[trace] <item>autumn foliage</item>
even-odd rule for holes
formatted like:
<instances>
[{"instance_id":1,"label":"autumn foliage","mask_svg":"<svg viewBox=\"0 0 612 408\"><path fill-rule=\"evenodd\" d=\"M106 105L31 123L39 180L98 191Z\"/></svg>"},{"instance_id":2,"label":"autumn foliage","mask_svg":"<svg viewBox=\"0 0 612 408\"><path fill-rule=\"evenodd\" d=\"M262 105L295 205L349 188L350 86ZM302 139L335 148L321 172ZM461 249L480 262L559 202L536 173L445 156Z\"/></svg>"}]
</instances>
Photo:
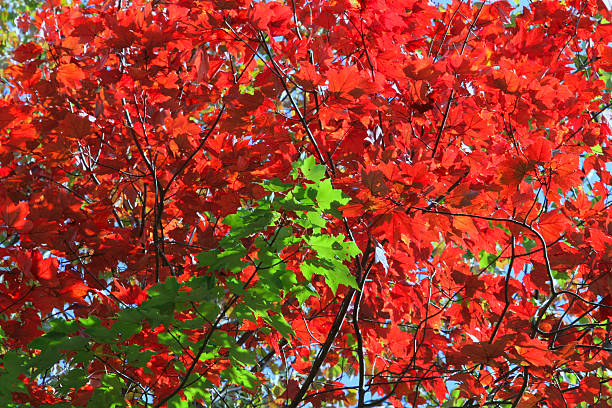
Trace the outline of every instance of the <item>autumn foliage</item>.
<instances>
[{"instance_id":1,"label":"autumn foliage","mask_svg":"<svg viewBox=\"0 0 612 408\"><path fill-rule=\"evenodd\" d=\"M612 326L611 110L612 30L609 2L588 0L542 0L520 8L506 1L454 2L440 6L424 0L133 0L90 0L69 5L53 0L19 23L24 30L39 30L39 39L19 45L1 78L0 129L0 405L4 407L317 407L430 406L563 407L612 405Z\"/></svg>"}]
</instances>

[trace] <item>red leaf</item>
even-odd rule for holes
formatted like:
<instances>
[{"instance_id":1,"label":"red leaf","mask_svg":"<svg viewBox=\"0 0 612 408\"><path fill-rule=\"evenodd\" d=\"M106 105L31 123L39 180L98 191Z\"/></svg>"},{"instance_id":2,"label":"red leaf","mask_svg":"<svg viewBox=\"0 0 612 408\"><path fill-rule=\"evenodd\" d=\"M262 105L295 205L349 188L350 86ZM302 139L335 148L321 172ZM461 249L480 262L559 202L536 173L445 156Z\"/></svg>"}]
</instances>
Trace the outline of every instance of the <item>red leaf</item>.
<instances>
[{"instance_id":1,"label":"red leaf","mask_svg":"<svg viewBox=\"0 0 612 408\"><path fill-rule=\"evenodd\" d=\"M503 162L500 166L500 183L505 186L509 186L516 185L520 184L523 179L532 168L531 164L524 160L519 158L513 158Z\"/></svg>"},{"instance_id":2,"label":"red leaf","mask_svg":"<svg viewBox=\"0 0 612 408\"><path fill-rule=\"evenodd\" d=\"M425 57L423 58L416 59L407 63L404 69L404 73L409 77L413 79L419 80L432 81L436 80L442 73L435 65L431 58Z\"/></svg>"},{"instance_id":3,"label":"red leaf","mask_svg":"<svg viewBox=\"0 0 612 408\"><path fill-rule=\"evenodd\" d=\"M507 69L501 69L494 72L491 84L496 88L498 88L505 92L510 93L515 93L519 88L520 84L518 76L513 72Z\"/></svg>"},{"instance_id":4,"label":"red leaf","mask_svg":"<svg viewBox=\"0 0 612 408\"><path fill-rule=\"evenodd\" d=\"M0 216L4 224L10 228L25 232L31 228L32 224L26 218L29 213L29 206L27 202L20 202L17 204L10 202L3 206L0 210Z\"/></svg>"},{"instance_id":5,"label":"red leaf","mask_svg":"<svg viewBox=\"0 0 612 408\"><path fill-rule=\"evenodd\" d=\"M34 309L26 309L20 313L19 320L12 320L4 321L0 320L0 325L4 331L8 336L8 338L19 343L19 344L26 345L44 332L39 329L40 323L40 317Z\"/></svg>"},{"instance_id":6,"label":"red leaf","mask_svg":"<svg viewBox=\"0 0 612 408\"><path fill-rule=\"evenodd\" d=\"M599 68L605 71L612 71L612 48L608 46L605 46L600 52L600 58L601 58L598 62L598 64Z\"/></svg>"},{"instance_id":7,"label":"red leaf","mask_svg":"<svg viewBox=\"0 0 612 408\"><path fill-rule=\"evenodd\" d=\"M117 297L117 298L129 305L135 304L140 306L147 298L146 290L142 290L139 286L135 285L131 285L127 288L119 283L117 280L114 280L115 287L118 289L112 293Z\"/></svg>"},{"instance_id":8,"label":"red leaf","mask_svg":"<svg viewBox=\"0 0 612 408\"><path fill-rule=\"evenodd\" d=\"M376 170L368 172L366 170L362 170L361 174L363 182L373 195L387 195L390 191L385 182L385 178L384 173L380 170Z\"/></svg>"},{"instance_id":9,"label":"red leaf","mask_svg":"<svg viewBox=\"0 0 612 408\"><path fill-rule=\"evenodd\" d=\"M59 67L57 71L57 79L60 83L69 88L76 89L81 89L81 81L85 78L85 74L76 64L70 63L68 64L64 64Z\"/></svg>"},{"instance_id":10,"label":"red leaf","mask_svg":"<svg viewBox=\"0 0 612 408\"><path fill-rule=\"evenodd\" d=\"M562 213L555 211L546 213L541 216L538 225L538 230L542 236L547 242L551 242L559 238L566 230L569 225L569 220Z\"/></svg>"},{"instance_id":11,"label":"red leaf","mask_svg":"<svg viewBox=\"0 0 612 408\"><path fill-rule=\"evenodd\" d=\"M355 217L359 216L363 214L365 210L363 205L359 204L350 204L350 203L340 207L339 208L342 212L344 217Z\"/></svg>"},{"instance_id":12,"label":"red leaf","mask_svg":"<svg viewBox=\"0 0 612 408\"><path fill-rule=\"evenodd\" d=\"M328 84L328 88L331 93L336 95L341 98L350 99L357 98L366 92L366 88L368 87L367 81L363 80L360 72L355 65L343 68L331 70L327 73Z\"/></svg>"},{"instance_id":13,"label":"red leaf","mask_svg":"<svg viewBox=\"0 0 612 408\"><path fill-rule=\"evenodd\" d=\"M9 166L4 166L6 167L0 167L0 178L4 178L8 176L8 175L15 169Z\"/></svg>"},{"instance_id":14,"label":"red leaf","mask_svg":"<svg viewBox=\"0 0 612 408\"><path fill-rule=\"evenodd\" d=\"M57 278L58 266L59 264L56 258L51 257L43 258L43 255L38 251L33 251L32 256L32 262L31 271L34 277L40 281L47 281L53 285L56 283L52 281Z\"/></svg>"},{"instance_id":15,"label":"red leaf","mask_svg":"<svg viewBox=\"0 0 612 408\"><path fill-rule=\"evenodd\" d=\"M287 28L291 20L292 13L291 8L284 4L281 4L277 2L269 2L267 3L256 3L252 11L251 17L253 25L257 30L270 31L272 35L278 35L284 32Z\"/></svg>"},{"instance_id":16,"label":"red leaf","mask_svg":"<svg viewBox=\"0 0 612 408\"><path fill-rule=\"evenodd\" d=\"M299 72L295 76L296 80L304 89L309 91L314 90L317 86L322 84L322 77L317 71L316 67L308 62L302 62L300 68Z\"/></svg>"},{"instance_id":17,"label":"red leaf","mask_svg":"<svg viewBox=\"0 0 612 408\"><path fill-rule=\"evenodd\" d=\"M204 79L208 79L208 72L210 67L209 62L208 53L203 49L199 49L196 53L194 60L194 66L196 69L196 74L195 78L196 82L200 83Z\"/></svg>"},{"instance_id":18,"label":"red leaf","mask_svg":"<svg viewBox=\"0 0 612 408\"><path fill-rule=\"evenodd\" d=\"M554 358L552 354L548 349L547 343L536 339L525 339L514 346L515 351L519 358L531 365L538 367L546 367L554 365Z\"/></svg>"},{"instance_id":19,"label":"red leaf","mask_svg":"<svg viewBox=\"0 0 612 408\"><path fill-rule=\"evenodd\" d=\"M4 106L0 106L0 130L2 130L11 124L16 117L15 116L8 107Z\"/></svg>"},{"instance_id":20,"label":"red leaf","mask_svg":"<svg viewBox=\"0 0 612 408\"><path fill-rule=\"evenodd\" d=\"M20 45L15 51L14 59L22 63L29 60L36 58L42 51L42 47L38 44L31 42Z\"/></svg>"},{"instance_id":21,"label":"red leaf","mask_svg":"<svg viewBox=\"0 0 612 408\"><path fill-rule=\"evenodd\" d=\"M79 280L75 278L64 273L61 276L60 284L59 293L63 301L67 303L83 303L83 297L89 292L89 288L86 284Z\"/></svg>"},{"instance_id":22,"label":"red leaf","mask_svg":"<svg viewBox=\"0 0 612 408\"><path fill-rule=\"evenodd\" d=\"M551 160L552 156L553 143L547 139L540 137L535 140L526 150L526 154L528 158L536 162L547 162Z\"/></svg>"}]
</instances>

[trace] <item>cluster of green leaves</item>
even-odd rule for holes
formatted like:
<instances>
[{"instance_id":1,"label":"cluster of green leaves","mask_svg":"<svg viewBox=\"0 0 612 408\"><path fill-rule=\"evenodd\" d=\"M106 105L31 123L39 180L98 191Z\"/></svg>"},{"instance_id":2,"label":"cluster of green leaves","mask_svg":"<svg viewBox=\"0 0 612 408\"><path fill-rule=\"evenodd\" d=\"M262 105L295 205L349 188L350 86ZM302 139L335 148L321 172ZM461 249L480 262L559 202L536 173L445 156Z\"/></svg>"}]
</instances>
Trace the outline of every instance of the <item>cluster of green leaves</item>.
<instances>
[{"instance_id":1,"label":"cluster of green leaves","mask_svg":"<svg viewBox=\"0 0 612 408\"><path fill-rule=\"evenodd\" d=\"M236 340L222 328L223 322L248 320L257 323L264 321L263 334L275 330L289 340L293 330L283 316L281 307L286 299L297 299L300 304L317 293L311 283L314 275L321 275L334 293L341 284L358 288L345 263L360 253L355 243L348 241L343 234L336 235L325 230L330 217L340 217L339 207L349 202L345 195L324 178L325 168L315 163L311 156L294 165L293 177L297 180L302 173L306 181L285 183L278 179L267 181L260 184L271 193L250 206L224 218L223 223L230 228L217 248L200 254L197 259L204 273L181 282L175 277L171 277L147 290L147 299L139 306L128 306L117 312L110 327L94 316L70 320L58 319L51 321L45 334L35 339L30 345L33 352L10 350L1 358L0 383L11 385L0 389L0 405L8 407L19 407L13 401L12 391L26 392L26 385L17 379L23 375L38 382L50 372L59 373L50 384L64 396L88 383L87 367L96 359L121 358L124 364L147 371L147 363L155 353L133 337L145 328L164 328L158 334L159 344L165 345L175 356L174 369L184 377L186 399L182 399L178 392L167 401L170 407L188 407L188 402L197 399L210 400L211 382L192 370L197 361L215 361L226 357L232 363L220 373L221 380L253 390L260 384L250 368L257 364L256 353L236 344ZM115 373L106 373L88 404L88 408L101 408L125 406L126 380ZM301 264L302 279L288 265L287 260L300 249L302 254L305 248L308 255ZM198 330L203 334L198 341L191 340L188 334Z\"/></svg>"}]
</instances>

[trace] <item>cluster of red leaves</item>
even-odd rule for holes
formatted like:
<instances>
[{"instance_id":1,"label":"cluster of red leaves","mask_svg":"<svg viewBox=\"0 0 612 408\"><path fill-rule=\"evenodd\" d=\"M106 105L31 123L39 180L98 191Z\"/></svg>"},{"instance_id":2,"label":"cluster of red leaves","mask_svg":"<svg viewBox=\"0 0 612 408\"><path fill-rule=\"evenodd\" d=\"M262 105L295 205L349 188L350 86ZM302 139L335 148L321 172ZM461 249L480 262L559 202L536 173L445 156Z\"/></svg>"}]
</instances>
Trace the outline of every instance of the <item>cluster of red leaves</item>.
<instances>
[{"instance_id":1,"label":"cluster of red leaves","mask_svg":"<svg viewBox=\"0 0 612 408\"><path fill-rule=\"evenodd\" d=\"M313 154L327 169L327 176L353 200L343 208L344 218L328 229L352 237L364 253L352 268L362 291L341 287L336 295L321 281L313 281L320 295L300 305L289 298L282 310L295 331L288 342L247 322L229 323L222 328L242 345L266 357L253 371L271 363L283 380L273 391L259 390L269 407L282 402L343 405L442 403L454 388L474 406L488 402L529 406L610 405L610 367L612 299L612 219L610 215L610 129L605 120L611 97L599 75L612 70L612 27L610 14L601 0L536 1L519 13L504 1L467 4L456 0L442 9L422 0L294 0L288 1L208 0L152 1L90 0L83 6L65 7L58 0L45 5L33 22L41 30L42 42L20 45L4 74L5 92L0 104L0 301L7 348L26 349L52 313L68 319L97 315L104 323L126 304L140 304L146 297L146 288L175 274L181 281L199 273L194 255L215 246L226 231L218 220L266 194L258 182L275 178L285 179L301 153ZM161 327L146 328L128 341L156 352L145 369L122 366L122 359L106 346L100 348L102 357L89 366L90 384L71 394L73 405L85 406L102 373L119 371L149 390L157 402L182 383L171 365L174 354L157 340ZM52 388L24 378L31 393L17 398L37 405L59 401ZM196 363L194 369L216 384L229 359ZM299 271L299 255L288 262ZM210 327L189 334L202 337Z\"/></svg>"}]
</instances>

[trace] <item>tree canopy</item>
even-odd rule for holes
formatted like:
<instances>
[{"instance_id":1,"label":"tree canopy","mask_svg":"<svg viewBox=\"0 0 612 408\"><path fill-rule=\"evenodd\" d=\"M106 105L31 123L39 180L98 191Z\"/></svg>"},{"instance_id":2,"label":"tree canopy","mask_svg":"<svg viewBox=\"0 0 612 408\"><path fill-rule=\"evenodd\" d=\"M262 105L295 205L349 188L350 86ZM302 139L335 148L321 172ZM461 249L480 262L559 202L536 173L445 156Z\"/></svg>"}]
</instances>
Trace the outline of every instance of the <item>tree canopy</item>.
<instances>
[{"instance_id":1,"label":"tree canopy","mask_svg":"<svg viewBox=\"0 0 612 408\"><path fill-rule=\"evenodd\" d=\"M518 8L506 1L457 1L438 4L423 0L91 0L72 3L49 0L18 27L39 34L17 47L1 77L0 120L0 404L4 407L170 408L223 407L526 407L611 406L612 319L611 115L612 29L609 2L598 0L539 0Z\"/></svg>"}]
</instances>

